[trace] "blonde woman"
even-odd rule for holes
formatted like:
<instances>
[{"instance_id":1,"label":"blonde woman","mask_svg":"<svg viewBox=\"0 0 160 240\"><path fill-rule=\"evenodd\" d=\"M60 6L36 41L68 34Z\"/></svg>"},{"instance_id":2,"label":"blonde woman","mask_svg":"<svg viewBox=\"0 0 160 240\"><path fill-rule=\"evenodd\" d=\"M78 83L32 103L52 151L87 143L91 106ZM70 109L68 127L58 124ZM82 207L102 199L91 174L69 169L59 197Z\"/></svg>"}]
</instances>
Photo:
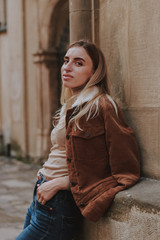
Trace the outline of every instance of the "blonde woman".
<instances>
[{"instance_id":1,"label":"blonde woman","mask_svg":"<svg viewBox=\"0 0 160 240\"><path fill-rule=\"evenodd\" d=\"M100 49L93 43L81 40L70 45L64 59L64 63L61 70L62 82L62 92L61 99L62 107L55 117L54 122L54 128L51 134L52 146L50 156L38 173L38 179L35 188L33 201L28 211L22 233L15 240L38 240L42 239L51 240L71 240L76 232L83 217L91 221L98 221L109 207L116 193L135 184L138 180L140 175L140 169L138 149L134 133L125 121L122 112L116 103L112 99L109 94L108 80L106 66L104 57Z\"/></svg>"}]
</instances>

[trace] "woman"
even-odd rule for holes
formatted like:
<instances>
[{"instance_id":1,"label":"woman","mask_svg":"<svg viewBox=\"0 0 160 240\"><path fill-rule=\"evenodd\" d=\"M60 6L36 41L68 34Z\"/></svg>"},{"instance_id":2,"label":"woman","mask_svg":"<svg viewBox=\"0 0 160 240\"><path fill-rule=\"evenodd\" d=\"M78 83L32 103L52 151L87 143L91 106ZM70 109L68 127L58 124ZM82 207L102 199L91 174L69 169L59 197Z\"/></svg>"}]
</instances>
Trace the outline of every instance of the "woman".
<instances>
[{"instance_id":1,"label":"woman","mask_svg":"<svg viewBox=\"0 0 160 240\"><path fill-rule=\"evenodd\" d=\"M92 221L96 221L103 215L110 205L116 193L135 184L138 180L140 175L140 171L138 150L136 140L132 130L125 122L122 112L116 103L112 99L109 94L106 66L104 57L100 49L94 44L90 42L81 40L70 45L64 59L64 63L61 70L62 82L63 82L61 99L62 107L54 120L55 127L52 132L51 137L53 146L48 159L38 173L38 179L35 188L33 201L28 211L23 232L16 239L30 240L34 239L59 240L71 240L75 233L77 228L81 222L82 216Z\"/></svg>"}]
</instances>

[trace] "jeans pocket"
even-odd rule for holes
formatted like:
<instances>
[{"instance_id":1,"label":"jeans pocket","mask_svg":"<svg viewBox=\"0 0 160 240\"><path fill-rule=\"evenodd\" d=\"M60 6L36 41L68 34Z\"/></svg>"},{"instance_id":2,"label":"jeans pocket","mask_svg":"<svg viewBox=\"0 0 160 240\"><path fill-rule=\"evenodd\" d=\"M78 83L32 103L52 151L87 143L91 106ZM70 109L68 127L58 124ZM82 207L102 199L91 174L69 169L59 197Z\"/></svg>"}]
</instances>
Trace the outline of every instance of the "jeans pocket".
<instances>
[{"instance_id":1,"label":"jeans pocket","mask_svg":"<svg viewBox=\"0 0 160 240\"><path fill-rule=\"evenodd\" d=\"M79 224L80 221L79 220L77 217L62 216L62 226L61 239L64 240L72 240L72 239L76 234L78 231L80 225Z\"/></svg>"},{"instance_id":2,"label":"jeans pocket","mask_svg":"<svg viewBox=\"0 0 160 240\"><path fill-rule=\"evenodd\" d=\"M48 205L49 204L41 204L36 198L36 204L37 208L45 211L49 211L49 213L51 213L53 209L53 207Z\"/></svg>"},{"instance_id":3,"label":"jeans pocket","mask_svg":"<svg viewBox=\"0 0 160 240\"><path fill-rule=\"evenodd\" d=\"M41 230L39 231L45 232L47 231L48 232L51 226L53 219L53 208L46 205L43 205L36 200L35 209L35 214L34 218L35 217L34 221L37 226L36 227Z\"/></svg>"}]
</instances>

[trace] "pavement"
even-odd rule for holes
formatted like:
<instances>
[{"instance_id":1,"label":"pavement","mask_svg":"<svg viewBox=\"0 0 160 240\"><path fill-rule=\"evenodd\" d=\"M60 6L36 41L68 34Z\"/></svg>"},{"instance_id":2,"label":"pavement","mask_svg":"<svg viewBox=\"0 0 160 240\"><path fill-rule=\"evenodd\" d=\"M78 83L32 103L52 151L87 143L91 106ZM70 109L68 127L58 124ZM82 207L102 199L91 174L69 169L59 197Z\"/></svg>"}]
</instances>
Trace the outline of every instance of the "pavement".
<instances>
[{"instance_id":1,"label":"pavement","mask_svg":"<svg viewBox=\"0 0 160 240\"><path fill-rule=\"evenodd\" d=\"M15 159L0 156L0 240L14 240L17 235L22 231L26 212L32 200L33 191L34 185L36 181L36 174L40 166L33 164L26 164L22 162Z\"/></svg>"}]
</instances>

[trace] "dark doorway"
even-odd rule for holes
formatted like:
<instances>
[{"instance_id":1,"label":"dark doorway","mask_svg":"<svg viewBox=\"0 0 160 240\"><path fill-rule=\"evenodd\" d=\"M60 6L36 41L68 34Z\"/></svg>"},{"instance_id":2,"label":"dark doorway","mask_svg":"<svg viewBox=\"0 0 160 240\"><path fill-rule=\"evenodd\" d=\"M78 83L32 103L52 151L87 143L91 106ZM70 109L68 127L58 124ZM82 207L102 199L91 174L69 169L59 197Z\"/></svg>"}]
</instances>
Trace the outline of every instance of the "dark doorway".
<instances>
[{"instance_id":1,"label":"dark doorway","mask_svg":"<svg viewBox=\"0 0 160 240\"><path fill-rule=\"evenodd\" d=\"M52 116L54 115L56 110L60 107L60 101L61 85L61 81L60 70L63 63L63 58L66 51L66 49L69 43L69 1L64 0L60 0L55 7L51 18L50 25L49 49L49 51L53 52L54 56L54 60L52 65L50 68L50 87L51 107L51 112Z\"/></svg>"}]
</instances>

